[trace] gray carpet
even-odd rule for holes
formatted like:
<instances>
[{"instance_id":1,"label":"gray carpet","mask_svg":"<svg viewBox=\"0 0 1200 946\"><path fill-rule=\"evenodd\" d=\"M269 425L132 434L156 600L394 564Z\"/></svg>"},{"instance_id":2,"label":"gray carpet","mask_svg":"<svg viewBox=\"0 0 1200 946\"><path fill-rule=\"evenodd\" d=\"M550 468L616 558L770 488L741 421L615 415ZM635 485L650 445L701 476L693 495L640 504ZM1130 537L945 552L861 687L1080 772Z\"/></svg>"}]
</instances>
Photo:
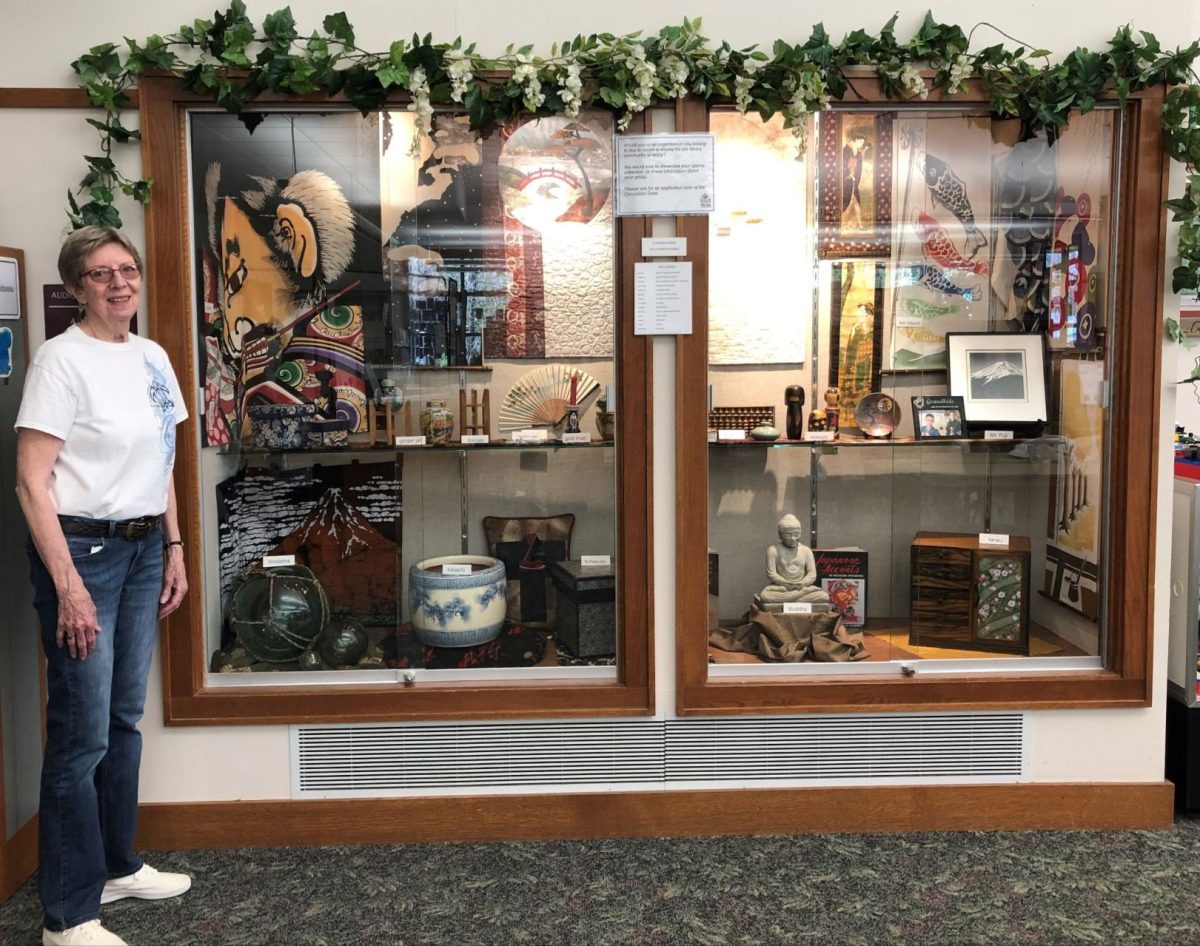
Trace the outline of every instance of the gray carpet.
<instances>
[{"instance_id":1,"label":"gray carpet","mask_svg":"<svg viewBox=\"0 0 1200 946\"><path fill-rule=\"evenodd\" d=\"M1009 944L1200 944L1200 816L1179 816L1172 829L1160 832L947 833L472 844L164 852L146 855L154 866L193 873L194 888L180 899L158 902L121 901L104 908L104 924L136 946L184 944L549 944L642 946L748 944L910 944L914 946ZM0 910L0 944L39 943L40 912L32 881Z\"/></svg>"}]
</instances>

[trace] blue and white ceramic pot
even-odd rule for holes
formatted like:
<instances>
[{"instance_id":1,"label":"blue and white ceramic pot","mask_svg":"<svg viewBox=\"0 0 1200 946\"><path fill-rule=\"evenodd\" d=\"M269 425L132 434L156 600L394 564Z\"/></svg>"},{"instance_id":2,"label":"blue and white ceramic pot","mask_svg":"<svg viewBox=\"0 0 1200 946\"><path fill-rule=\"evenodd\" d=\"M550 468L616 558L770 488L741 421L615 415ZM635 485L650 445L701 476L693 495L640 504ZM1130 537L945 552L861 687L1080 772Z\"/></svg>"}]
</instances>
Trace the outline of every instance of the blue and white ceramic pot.
<instances>
[{"instance_id":1,"label":"blue and white ceramic pot","mask_svg":"<svg viewBox=\"0 0 1200 946\"><path fill-rule=\"evenodd\" d=\"M494 640L501 631L507 610L505 569L503 563L494 558L476 555L454 555L426 559L411 566L409 574L409 596L410 618L415 636L426 645L442 647L472 647ZM446 573L445 565L471 567L469 574Z\"/></svg>"}]
</instances>

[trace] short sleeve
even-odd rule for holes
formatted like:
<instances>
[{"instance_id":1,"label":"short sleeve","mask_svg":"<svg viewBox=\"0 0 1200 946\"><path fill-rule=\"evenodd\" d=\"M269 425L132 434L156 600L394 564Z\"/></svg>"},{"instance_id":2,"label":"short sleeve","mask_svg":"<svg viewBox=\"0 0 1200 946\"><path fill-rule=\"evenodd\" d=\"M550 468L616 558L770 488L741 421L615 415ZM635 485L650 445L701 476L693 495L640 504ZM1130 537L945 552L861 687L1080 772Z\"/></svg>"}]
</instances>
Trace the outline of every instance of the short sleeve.
<instances>
[{"instance_id":1,"label":"short sleeve","mask_svg":"<svg viewBox=\"0 0 1200 946\"><path fill-rule=\"evenodd\" d=\"M65 441L75 421L78 404L78 395L66 381L44 366L35 362L30 367L27 375L21 403L14 427L40 430Z\"/></svg>"}]
</instances>

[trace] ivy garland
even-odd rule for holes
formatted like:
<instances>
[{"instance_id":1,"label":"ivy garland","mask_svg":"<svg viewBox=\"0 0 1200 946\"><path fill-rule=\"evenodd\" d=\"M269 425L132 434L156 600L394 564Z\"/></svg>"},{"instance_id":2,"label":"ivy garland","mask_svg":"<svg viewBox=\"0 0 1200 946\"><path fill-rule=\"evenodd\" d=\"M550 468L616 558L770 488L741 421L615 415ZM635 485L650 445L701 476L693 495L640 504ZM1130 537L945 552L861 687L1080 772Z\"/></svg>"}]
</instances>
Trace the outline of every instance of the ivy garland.
<instances>
[{"instance_id":1,"label":"ivy garland","mask_svg":"<svg viewBox=\"0 0 1200 946\"><path fill-rule=\"evenodd\" d=\"M1192 67L1200 52L1200 41L1166 52L1154 35L1120 27L1103 53L1079 48L1054 65L1045 50L991 46L970 52L971 37L958 26L939 23L928 13L917 33L905 43L896 39L894 15L876 35L856 29L835 45L820 23L802 45L776 39L769 54L753 46L735 50L726 41L715 47L700 32L700 18L663 28L655 35L598 33L554 44L549 57L534 56L532 46L508 47L502 56L487 58L461 42L434 44L430 35L392 42L385 53L362 50L344 12L324 16L322 29L302 38L288 7L267 15L259 29L247 16L243 0L232 0L227 10L181 27L176 34L95 46L71 64L93 105L104 111L104 119L87 119L100 134L100 155L86 157L88 170L79 187L83 202L68 192L71 225L122 223L114 202L118 191L146 206L153 182L123 177L112 160L112 146L139 139L139 131L122 126L120 113L131 105L126 92L149 70L176 74L189 91L208 96L250 124L255 118L244 108L262 92L341 95L365 115L383 106L394 88L408 92L420 133L427 131L435 105L460 104L476 130L508 121L520 113L574 115L583 108L604 107L614 111L620 128L653 102L689 95L731 101L740 112L753 111L765 119L782 112L786 126L802 138L808 116L849 93L848 66L873 69L889 99L925 99L929 91L920 68L933 70L932 87L952 95L970 79L982 80L995 116L1020 120L1026 135L1043 130L1052 135L1066 125L1071 111L1088 112L1104 92L1114 92L1122 103L1131 92L1162 84L1170 85L1162 117L1167 151L1187 169L1185 195L1167 203L1180 227L1173 291L1200 291L1200 83Z\"/></svg>"}]
</instances>

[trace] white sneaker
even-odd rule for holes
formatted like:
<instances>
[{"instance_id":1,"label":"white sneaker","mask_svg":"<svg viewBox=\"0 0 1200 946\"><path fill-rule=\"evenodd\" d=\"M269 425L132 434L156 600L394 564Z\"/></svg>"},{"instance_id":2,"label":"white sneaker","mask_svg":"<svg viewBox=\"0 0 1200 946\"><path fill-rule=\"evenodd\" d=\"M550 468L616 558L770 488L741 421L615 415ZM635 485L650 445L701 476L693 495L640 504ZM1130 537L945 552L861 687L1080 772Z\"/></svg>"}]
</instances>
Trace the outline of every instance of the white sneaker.
<instances>
[{"instance_id":1,"label":"white sneaker","mask_svg":"<svg viewBox=\"0 0 1200 946\"><path fill-rule=\"evenodd\" d=\"M180 873L160 872L148 865L144 865L141 869L134 873L125 877L109 880L105 883L101 896L100 904L107 904L120 899L129 897L152 900L164 899L180 895L191 887L191 877Z\"/></svg>"},{"instance_id":2,"label":"white sneaker","mask_svg":"<svg viewBox=\"0 0 1200 946\"><path fill-rule=\"evenodd\" d=\"M103 927L98 918L60 931L53 931L43 928L42 939L43 946L84 946L84 944L96 944L96 946L127 946L126 941Z\"/></svg>"}]
</instances>

